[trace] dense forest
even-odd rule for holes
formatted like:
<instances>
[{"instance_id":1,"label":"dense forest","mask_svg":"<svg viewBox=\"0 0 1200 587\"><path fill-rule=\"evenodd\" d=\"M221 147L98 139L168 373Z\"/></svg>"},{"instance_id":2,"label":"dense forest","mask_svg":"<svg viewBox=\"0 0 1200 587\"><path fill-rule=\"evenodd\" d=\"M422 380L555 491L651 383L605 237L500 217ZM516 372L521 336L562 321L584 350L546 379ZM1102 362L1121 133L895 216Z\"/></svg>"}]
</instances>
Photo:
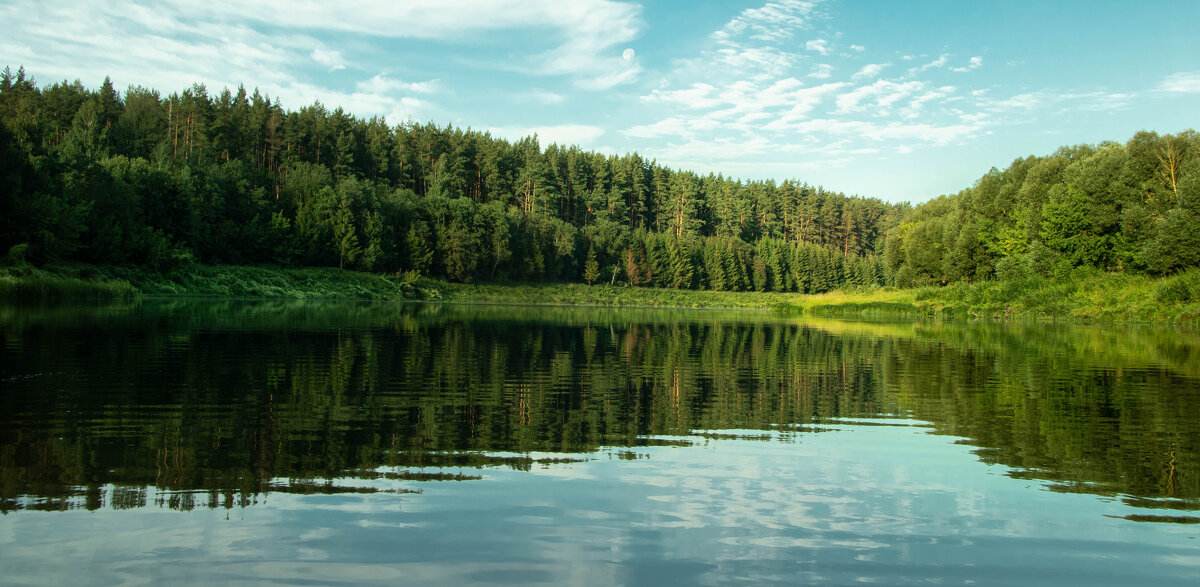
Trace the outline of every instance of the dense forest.
<instances>
[{"instance_id":1,"label":"dense forest","mask_svg":"<svg viewBox=\"0 0 1200 587\"><path fill-rule=\"evenodd\" d=\"M1003 171L993 169L973 186L955 195L938 198L919 206L886 236L885 258L898 286L982 280L990 278L1063 277L1079 268L1161 275L1200 265L1200 133L1189 129L1173 136L1140 131L1124 145L1108 142L1095 146L1063 147L1051 156L1019 158Z\"/></svg>"},{"instance_id":2,"label":"dense forest","mask_svg":"<svg viewBox=\"0 0 1200 587\"><path fill-rule=\"evenodd\" d=\"M31 262L145 266L167 272L192 263L327 266L467 281L578 281L697 289L820 292L839 287L911 286L1034 276L1062 277L1078 269L1166 274L1200 264L1200 134L1190 130L1171 136L1142 131L1124 144L1066 147L1049 156L1020 158L1003 171L993 169L970 188L914 207L836 193L796 181L747 181L671 169L633 153L617 157L554 144L541 148L536 135L512 142L482 132L410 122L393 125L380 118L362 119L317 103L290 112L261 92L225 89L213 97L202 84L165 97L155 90L134 86L120 94L107 78L96 91L66 80L41 87L23 72L5 69L0 80L0 251Z\"/></svg>"},{"instance_id":3,"label":"dense forest","mask_svg":"<svg viewBox=\"0 0 1200 587\"><path fill-rule=\"evenodd\" d=\"M886 233L910 208L836 193L801 183L748 182L670 169L638 155L611 156L553 144L543 149L534 135L513 143L482 132L408 122L393 126L381 118L360 119L317 103L291 112L257 91L227 89L212 97L201 84L164 98L155 90L131 86L122 96L107 79L95 92L74 81L40 87L21 70L6 69L0 82L0 138L4 188L0 209L0 246L36 263L141 264L167 271L188 263L332 266L378 272L410 272L458 281L487 280L622 282L637 286L815 292L890 282L882 257Z\"/></svg>"}]
</instances>

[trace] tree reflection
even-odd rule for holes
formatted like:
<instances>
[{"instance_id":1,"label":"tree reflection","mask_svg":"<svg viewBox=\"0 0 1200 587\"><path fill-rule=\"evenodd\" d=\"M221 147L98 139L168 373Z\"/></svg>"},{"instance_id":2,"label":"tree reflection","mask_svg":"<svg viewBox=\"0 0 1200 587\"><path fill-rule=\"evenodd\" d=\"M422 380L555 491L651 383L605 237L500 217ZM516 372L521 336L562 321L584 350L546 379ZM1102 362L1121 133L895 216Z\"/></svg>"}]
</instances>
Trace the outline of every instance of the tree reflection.
<instances>
[{"instance_id":1,"label":"tree reflection","mask_svg":"<svg viewBox=\"0 0 1200 587\"><path fill-rule=\"evenodd\" d=\"M720 430L786 430L835 419L901 415L931 422L936 432L965 438L985 461L1007 465L1012 476L1042 480L1059 490L1119 495L1130 501L1192 507L1199 497L1196 414L1200 412L1196 337L1177 332L944 323L877 324L790 320L758 313L297 303L149 302L136 306L98 308L0 309L4 342L0 351L0 498L5 509L246 507L270 492L420 491L422 482L476 480L480 468L552 466L614 448L619 458L642 445L721 439Z\"/></svg>"}]
</instances>

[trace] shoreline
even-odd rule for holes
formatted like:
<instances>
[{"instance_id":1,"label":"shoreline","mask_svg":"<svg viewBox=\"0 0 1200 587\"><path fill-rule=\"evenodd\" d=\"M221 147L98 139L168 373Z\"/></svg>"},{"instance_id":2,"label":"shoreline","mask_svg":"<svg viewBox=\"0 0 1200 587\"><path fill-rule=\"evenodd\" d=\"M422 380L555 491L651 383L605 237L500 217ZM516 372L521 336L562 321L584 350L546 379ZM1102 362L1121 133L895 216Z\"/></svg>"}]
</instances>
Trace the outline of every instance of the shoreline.
<instances>
[{"instance_id":1,"label":"shoreline","mask_svg":"<svg viewBox=\"0 0 1200 587\"><path fill-rule=\"evenodd\" d=\"M350 301L415 301L489 305L583 306L632 308L746 310L829 317L901 317L963 320L1040 321L1086 323L1134 323L1185 326L1200 326L1200 268L1163 278L1085 271L1060 280L994 281L908 289L880 288L858 291L836 291L817 294L662 289L582 283L505 283L463 284L399 274L393 276L332 268L194 265L166 274L137 267L69 265L36 268L27 265L0 268L0 300L21 302L150 298L339 300Z\"/></svg>"}]
</instances>

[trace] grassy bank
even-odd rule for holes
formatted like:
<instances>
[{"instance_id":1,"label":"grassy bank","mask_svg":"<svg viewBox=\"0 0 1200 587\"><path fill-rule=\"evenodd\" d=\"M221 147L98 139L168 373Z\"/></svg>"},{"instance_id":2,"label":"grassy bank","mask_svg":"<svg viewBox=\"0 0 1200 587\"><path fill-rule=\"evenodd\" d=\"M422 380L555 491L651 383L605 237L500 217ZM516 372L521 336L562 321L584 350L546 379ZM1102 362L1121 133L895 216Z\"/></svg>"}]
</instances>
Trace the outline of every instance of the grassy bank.
<instances>
[{"instance_id":1,"label":"grassy bank","mask_svg":"<svg viewBox=\"0 0 1200 587\"><path fill-rule=\"evenodd\" d=\"M126 280L100 278L94 275L82 276L38 269L27 266L7 267L0 271L0 300L27 302L51 301L72 299L93 300L110 300L139 297L140 291Z\"/></svg>"},{"instance_id":2,"label":"grassy bank","mask_svg":"<svg viewBox=\"0 0 1200 587\"><path fill-rule=\"evenodd\" d=\"M193 265L165 274L136 268L120 267L105 267L95 270L106 278L128 281L147 296L169 296L245 298L396 300L421 297L416 288L400 277L320 267L293 268L244 266L215 266Z\"/></svg>"},{"instance_id":3,"label":"grassy bank","mask_svg":"<svg viewBox=\"0 0 1200 587\"><path fill-rule=\"evenodd\" d=\"M23 265L0 268L0 299L22 300L130 298L138 295L237 298L401 300L410 299L468 303L772 309L786 313L838 317L927 317L973 319L1047 319L1080 322L1136 322L1200 324L1200 268L1165 278L1081 271L1063 280L1031 279L1016 281L998 281L904 290L887 288L856 292L839 291L815 295L780 293L695 291L578 284L458 284L406 275L382 275L326 268L295 268L194 265L166 274L135 267L64 266L41 269Z\"/></svg>"},{"instance_id":4,"label":"grassy bank","mask_svg":"<svg viewBox=\"0 0 1200 587\"><path fill-rule=\"evenodd\" d=\"M374 300L395 300L421 297L422 292L402 278L327 268L295 268L194 265L165 274L137 267L97 266L59 266L37 269L27 266L7 267L0 270L0 299L27 301L62 299L106 299L145 296L210 297L220 298L351 299Z\"/></svg>"},{"instance_id":5,"label":"grassy bank","mask_svg":"<svg viewBox=\"0 0 1200 587\"><path fill-rule=\"evenodd\" d=\"M560 304L689 308L718 308L767 309L790 303L798 294L747 292L730 292L666 289L572 283L558 284L461 284L436 282L436 287L444 301L464 303L530 304Z\"/></svg>"},{"instance_id":6,"label":"grassy bank","mask_svg":"<svg viewBox=\"0 0 1200 587\"><path fill-rule=\"evenodd\" d=\"M1176 275L1161 278L1094 271L1080 271L1067 278L1054 280L1036 278L1012 281L991 281L972 284L960 283L938 288L924 288L914 291L913 305L927 315L946 315L973 318L1024 318L1068 320L1083 322L1143 322L1200 324L1200 269L1193 269Z\"/></svg>"}]
</instances>

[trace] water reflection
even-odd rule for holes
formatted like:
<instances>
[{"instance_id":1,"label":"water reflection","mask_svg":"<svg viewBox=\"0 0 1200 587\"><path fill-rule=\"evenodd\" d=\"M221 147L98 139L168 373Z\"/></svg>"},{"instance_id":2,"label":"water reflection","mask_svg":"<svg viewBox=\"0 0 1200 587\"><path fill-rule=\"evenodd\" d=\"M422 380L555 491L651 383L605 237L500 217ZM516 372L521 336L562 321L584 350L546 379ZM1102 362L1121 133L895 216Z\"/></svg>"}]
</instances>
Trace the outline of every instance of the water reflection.
<instances>
[{"instance_id":1,"label":"water reflection","mask_svg":"<svg viewBox=\"0 0 1200 587\"><path fill-rule=\"evenodd\" d=\"M514 308L290 302L172 302L112 307L0 308L0 509L13 510L241 508L278 494L410 494L433 482L477 481L485 471L572 471L574 464L654 458L658 450L730 441L763 440L795 444L815 433L851 423L859 430L879 417L927 421L934 432L962 439L984 463L1003 465L1008 477L1031 479L1059 491L1115 496L1138 508L1200 509L1200 347L1195 334L1154 330L938 323L882 324L786 319L767 314L692 311Z\"/></svg>"}]
</instances>

